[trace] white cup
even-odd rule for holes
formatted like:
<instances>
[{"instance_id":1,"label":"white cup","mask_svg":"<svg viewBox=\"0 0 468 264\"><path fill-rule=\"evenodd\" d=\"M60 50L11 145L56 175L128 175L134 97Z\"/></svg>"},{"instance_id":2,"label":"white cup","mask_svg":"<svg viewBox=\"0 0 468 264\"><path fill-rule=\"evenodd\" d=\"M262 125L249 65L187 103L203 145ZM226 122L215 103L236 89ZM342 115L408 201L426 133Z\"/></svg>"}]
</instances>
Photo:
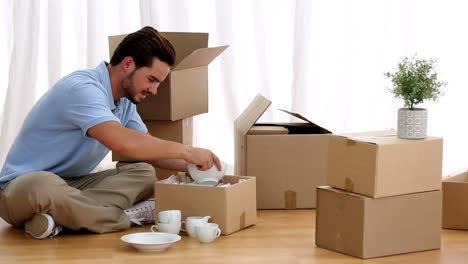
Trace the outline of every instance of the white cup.
<instances>
[{"instance_id":1,"label":"white cup","mask_svg":"<svg viewBox=\"0 0 468 264\"><path fill-rule=\"evenodd\" d=\"M216 238L220 236L221 232L221 231L218 226L218 224L212 223L200 223L195 226L195 230L196 236L201 243L208 243L213 242Z\"/></svg>"},{"instance_id":2,"label":"white cup","mask_svg":"<svg viewBox=\"0 0 468 264\"><path fill-rule=\"evenodd\" d=\"M200 224L207 223L211 216L191 216L186 218L186 219L187 220L182 222L185 223L185 228L181 228L182 231L187 232L187 234L191 237L196 237L195 229L195 225Z\"/></svg>"},{"instance_id":3,"label":"white cup","mask_svg":"<svg viewBox=\"0 0 468 264\"><path fill-rule=\"evenodd\" d=\"M169 223L171 224L162 223L158 223L155 225L151 226L151 230L152 232L156 232L158 231L166 233L179 234L179 233L181 229L181 222L179 221L180 222Z\"/></svg>"},{"instance_id":4,"label":"white cup","mask_svg":"<svg viewBox=\"0 0 468 264\"><path fill-rule=\"evenodd\" d=\"M179 210L165 210L167 211L162 211L158 213L158 222L167 224L175 222L180 222L181 220L181 211Z\"/></svg>"}]
</instances>

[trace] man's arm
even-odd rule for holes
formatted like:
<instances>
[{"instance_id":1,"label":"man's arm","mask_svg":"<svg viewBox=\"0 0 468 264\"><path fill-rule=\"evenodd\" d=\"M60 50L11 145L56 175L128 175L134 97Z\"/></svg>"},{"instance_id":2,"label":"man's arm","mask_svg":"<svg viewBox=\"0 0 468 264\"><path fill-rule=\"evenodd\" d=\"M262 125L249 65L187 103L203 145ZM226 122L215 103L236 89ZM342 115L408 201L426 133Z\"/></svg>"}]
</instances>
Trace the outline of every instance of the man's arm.
<instances>
[{"instance_id":1,"label":"man's arm","mask_svg":"<svg viewBox=\"0 0 468 264\"><path fill-rule=\"evenodd\" d=\"M210 151L206 149L190 147L179 143L160 139L136 130L130 129L123 126L119 123L115 121L108 121L96 125L88 129L87 133L111 150L131 158L139 160L171 160L182 159L188 163L194 163L202 170L206 170L215 164L221 169L219 158Z\"/></svg>"},{"instance_id":2,"label":"man's arm","mask_svg":"<svg viewBox=\"0 0 468 264\"><path fill-rule=\"evenodd\" d=\"M181 159L173 159L169 160L152 160L144 161L154 166L159 168L175 170L185 172L187 172L187 167L188 163L185 160Z\"/></svg>"}]
</instances>

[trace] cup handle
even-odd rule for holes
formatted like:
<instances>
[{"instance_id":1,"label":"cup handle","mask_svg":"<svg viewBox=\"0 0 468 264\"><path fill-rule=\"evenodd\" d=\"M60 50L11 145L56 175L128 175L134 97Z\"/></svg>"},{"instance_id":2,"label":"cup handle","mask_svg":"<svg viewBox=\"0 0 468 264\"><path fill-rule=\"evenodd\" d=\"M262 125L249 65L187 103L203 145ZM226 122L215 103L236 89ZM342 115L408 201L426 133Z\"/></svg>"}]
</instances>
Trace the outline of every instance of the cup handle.
<instances>
[{"instance_id":1,"label":"cup handle","mask_svg":"<svg viewBox=\"0 0 468 264\"><path fill-rule=\"evenodd\" d=\"M184 232L187 232L186 229L185 230L186 226L184 225L186 225L186 221L181 221L181 226L180 230ZM183 226L182 228L182 223L185 227L185 228Z\"/></svg>"},{"instance_id":2,"label":"cup handle","mask_svg":"<svg viewBox=\"0 0 468 264\"><path fill-rule=\"evenodd\" d=\"M159 231L157 225L152 225L151 227L151 231L154 232L155 232Z\"/></svg>"},{"instance_id":3,"label":"cup handle","mask_svg":"<svg viewBox=\"0 0 468 264\"><path fill-rule=\"evenodd\" d=\"M221 234L221 230L218 228L216 231L216 238L220 236Z\"/></svg>"}]
</instances>

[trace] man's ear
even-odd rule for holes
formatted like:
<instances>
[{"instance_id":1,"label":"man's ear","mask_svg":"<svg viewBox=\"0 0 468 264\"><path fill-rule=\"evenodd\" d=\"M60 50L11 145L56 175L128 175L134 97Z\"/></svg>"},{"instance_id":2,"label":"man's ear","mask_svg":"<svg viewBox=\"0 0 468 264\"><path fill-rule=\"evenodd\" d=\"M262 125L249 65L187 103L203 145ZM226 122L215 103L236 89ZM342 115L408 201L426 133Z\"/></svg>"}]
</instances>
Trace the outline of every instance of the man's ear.
<instances>
[{"instance_id":1,"label":"man's ear","mask_svg":"<svg viewBox=\"0 0 468 264\"><path fill-rule=\"evenodd\" d=\"M134 61L132 57L131 56L127 56L122 60L122 64L123 70L127 73L132 71L135 65L134 66Z\"/></svg>"}]
</instances>

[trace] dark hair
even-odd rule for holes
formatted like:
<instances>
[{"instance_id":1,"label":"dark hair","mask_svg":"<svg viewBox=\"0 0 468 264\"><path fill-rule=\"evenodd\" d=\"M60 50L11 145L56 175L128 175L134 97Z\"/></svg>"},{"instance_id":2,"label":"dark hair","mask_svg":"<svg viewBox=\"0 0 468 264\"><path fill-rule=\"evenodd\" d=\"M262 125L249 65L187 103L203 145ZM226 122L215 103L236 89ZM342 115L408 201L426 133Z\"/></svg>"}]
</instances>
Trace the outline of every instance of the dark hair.
<instances>
[{"instance_id":1,"label":"dark hair","mask_svg":"<svg viewBox=\"0 0 468 264\"><path fill-rule=\"evenodd\" d=\"M139 30L126 36L117 47L112 56L110 63L114 66L118 64L127 56L131 56L135 63L137 69L141 67L152 67L153 58L156 57L162 61L166 62L169 66L173 66L175 62L175 51L172 43L168 40L155 29L149 26L146 26Z\"/></svg>"}]
</instances>

